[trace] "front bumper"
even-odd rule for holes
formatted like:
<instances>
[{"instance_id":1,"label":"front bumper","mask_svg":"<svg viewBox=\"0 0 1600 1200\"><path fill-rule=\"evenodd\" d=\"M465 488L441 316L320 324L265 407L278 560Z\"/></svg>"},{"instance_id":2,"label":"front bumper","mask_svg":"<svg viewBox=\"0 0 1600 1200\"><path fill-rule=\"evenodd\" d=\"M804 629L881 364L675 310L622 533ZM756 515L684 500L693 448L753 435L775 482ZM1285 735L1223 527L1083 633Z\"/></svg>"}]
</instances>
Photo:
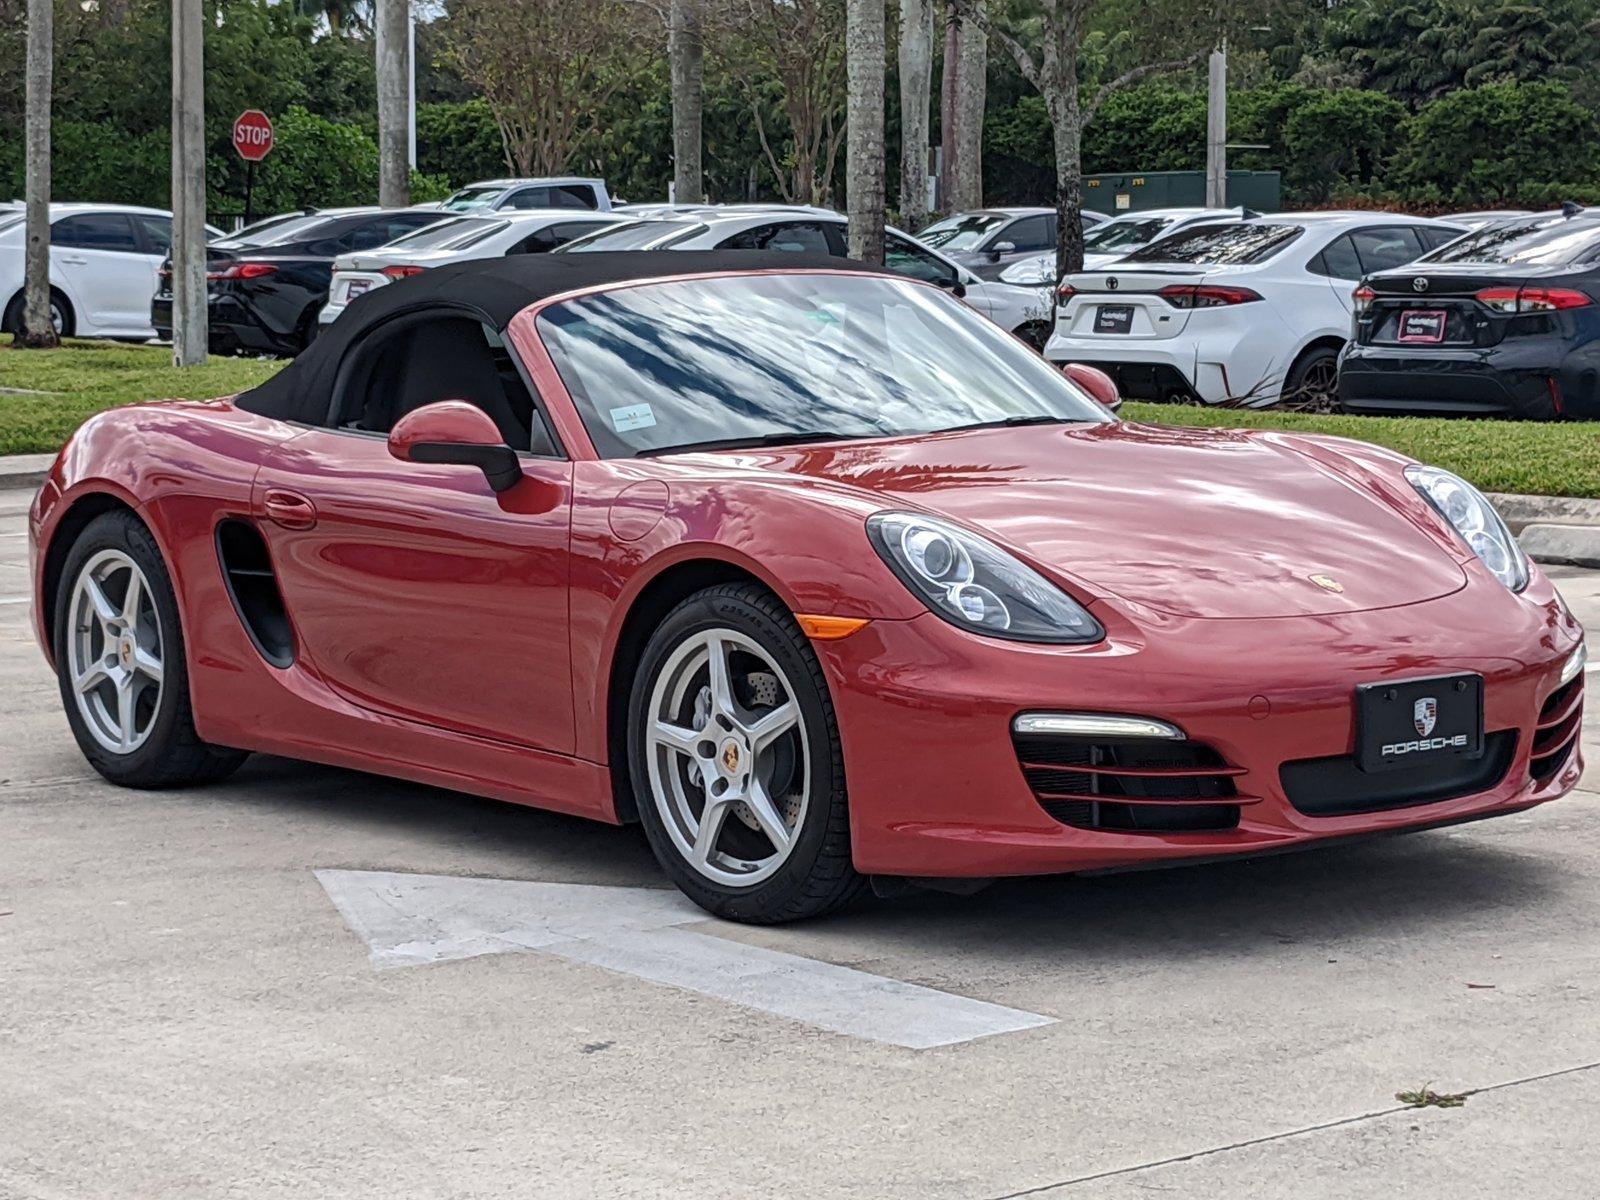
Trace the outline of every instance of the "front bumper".
<instances>
[{"instance_id":1,"label":"front bumper","mask_svg":"<svg viewBox=\"0 0 1600 1200\"><path fill-rule=\"evenodd\" d=\"M1351 411L1377 413L1428 413L1487 416L1500 415L1539 419L1600 416L1600 356L1572 355L1565 340L1542 338L1515 338L1489 348L1440 348L1419 352L1397 345L1350 344L1341 359L1339 386L1341 404Z\"/></svg>"},{"instance_id":2,"label":"front bumper","mask_svg":"<svg viewBox=\"0 0 1600 1200\"><path fill-rule=\"evenodd\" d=\"M1537 783L1529 772L1540 707L1555 693L1561 666L1582 640L1581 629L1542 574L1514 598L1482 570L1468 568L1473 582L1453 595L1407 607L1312 618L1258 620L1177 618L1140 610L1135 623L1102 602L1092 607L1109 632L1101 645L1065 648L1003 643L966 634L930 614L907 621L876 621L851 638L816 646L829 675L849 779L855 863L862 872L906 876L980 877L1075 872L1280 851L1321 841L1445 824L1521 809L1562 796L1576 784L1582 765L1578 744ZM1024 776L1011 726L1018 713L1062 710L1138 715L1170 723L1237 769L1237 791L1253 798L1233 828L1197 832L1112 831L1067 825L1048 814ZM1353 754L1355 686L1383 679L1405 679L1472 671L1485 677L1485 730L1514 734L1509 765L1494 787L1473 794L1349 815L1309 816L1290 803L1280 771L1284 764Z\"/></svg>"}]
</instances>

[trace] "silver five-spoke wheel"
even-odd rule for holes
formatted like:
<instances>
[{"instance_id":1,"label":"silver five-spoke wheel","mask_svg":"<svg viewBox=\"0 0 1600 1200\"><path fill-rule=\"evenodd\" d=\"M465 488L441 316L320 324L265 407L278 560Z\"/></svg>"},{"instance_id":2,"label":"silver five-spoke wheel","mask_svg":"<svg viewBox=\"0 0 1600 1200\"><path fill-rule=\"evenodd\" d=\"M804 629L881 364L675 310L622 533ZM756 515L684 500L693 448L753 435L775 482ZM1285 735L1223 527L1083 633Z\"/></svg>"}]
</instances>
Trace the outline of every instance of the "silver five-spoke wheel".
<instances>
[{"instance_id":1,"label":"silver five-spoke wheel","mask_svg":"<svg viewBox=\"0 0 1600 1200\"><path fill-rule=\"evenodd\" d=\"M133 753L148 740L159 711L164 677L162 628L147 579L132 558L118 549L105 549L85 561L74 583L68 611L68 668L71 691L88 732L106 750L123 755Z\"/></svg>"},{"instance_id":2,"label":"silver five-spoke wheel","mask_svg":"<svg viewBox=\"0 0 1600 1200\"><path fill-rule=\"evenodd\" d=\"M790 682L774 658L755 641L732 629L705 629L677 645L662 666L649 699L645 735L647 769L651 798L669 837L690 867L705 878L724 885L749 886L767 879L788 861L805 815L811 770L805 721Z\"/></svg>"}]
</instances>

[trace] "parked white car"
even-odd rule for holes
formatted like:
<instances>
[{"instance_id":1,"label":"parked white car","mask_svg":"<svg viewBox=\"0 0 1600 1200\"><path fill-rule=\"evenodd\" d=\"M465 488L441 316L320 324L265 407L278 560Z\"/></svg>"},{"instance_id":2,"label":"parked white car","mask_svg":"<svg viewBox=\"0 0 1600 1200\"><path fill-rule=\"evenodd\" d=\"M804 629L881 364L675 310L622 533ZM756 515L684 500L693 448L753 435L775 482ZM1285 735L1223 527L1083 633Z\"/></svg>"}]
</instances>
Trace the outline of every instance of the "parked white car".
<instances>
[{"instance_id":1,"label":"parked white car","mask_svg":"<svg viewBox=\"0 0 1600 1200\"><path fill-rule=\"evenodd\" d=\"M1287 399L1332 403L1336 396L1338 354L1351 334L1354 288L1362 275L1403 265L1462 234L1461 226L1423 218L1371 212L1273 214L1205 223L1132 252L1104 269L1068 275L1058 288L1055 329L1044 351L1048 361L1092 364L1113 375L1124 397L1265 406Z\"/></svg>"},{"instance_id":2,"label":"parked white car","mask_svg":"<svg viewBox=\"0 0 1600 1200\"><path fill-rule=\"evenodd\" d=\"M1099 269L1143 246L1197 224L1218 220L1242 219L1248 214L1244 209L1169 208L1127 213L1105 222L1086 232L1084 239L1084 270ZM1049 251L1014 261L999 277L1002 281L1020 286L1055 286L1058 281L1055 270L1056 256L1053 246Z\"/></svg>"},{"instance_id":3,"label":"parked white car","mask_svg":"<svg viewBox=\"0 0 1600 1200\"><path fill-rule=\"evenodd\" d=\"M453 212L499 211L507 209L586 209L592 211L610 211L612 204L605 181L597 178L562 176L533 178L507 178L474 182L458 190L441 202L440 207Z\"/></svg>"},{"instance_id":4,"label":"parked white car","mask_svg":"<svg viewBox=\"0 0 1600 1200\"><path fill-rule=\"evenodd\" d=\"M916 236L918 241L936 250L986 279L1000 279L1007 268L1014 263L1030 260L1053 250L1057 242L1058 218L1055 208L1033 207L1010 207L959 212L937 220L923 228ZM1080 215L1080 225L1085 234L1109 220L1106 214L1084 209Z\"/></svg>"},{"instance_id":5,"label":"parked white car","mask_svg":"<svg viewBox=\"0 0 1600 1200\"><path fill-rule=\"evenodd\" d=\"M51 316L57 332L63 336L94 337L145 340L156 336L151 321L151 300L157 289L157 269L169 252L172 235L172 214L164 210L112 204L59 203L50 205L51 235ZM20 209L0 211L0 330L15 333L21 330L24 298L25 212ZM222 232L208 227L210 235L220 237Z\"/></svg>"},{"instance_id":6,"label":"parked white car","mask_svg":"<svg viewBox=\"0 0 1600 1200\"><path fill-rule=\"evenodd\" d=\"M550 251L578 237L629 220L621 214L579 211L571 209L503 210L479 214L445 215L441 220L376 249L339 255L334 261L328 301L318 314L318 327L327 327L355 297L397 279L453 262Z\"/></svg>"},{"instance_id":7,"label":"parked white car","mask_svg":"<svg viewBox=\"0 0 1600 1200\"><path fill-rule=\"evenodd\" d=\"M561 249L561 253L624 250L666 250L759 249L845 257L847 219L827 210L782 206L767 207L731 206L725 209L709 207L660 219L634 221L578 239ZM971 271L896 229L886 231L886 268L948 289L996 323L1041 348L1050 330L1051 307L1049 293L981 279Z\"/></svg>"}]
</instances>

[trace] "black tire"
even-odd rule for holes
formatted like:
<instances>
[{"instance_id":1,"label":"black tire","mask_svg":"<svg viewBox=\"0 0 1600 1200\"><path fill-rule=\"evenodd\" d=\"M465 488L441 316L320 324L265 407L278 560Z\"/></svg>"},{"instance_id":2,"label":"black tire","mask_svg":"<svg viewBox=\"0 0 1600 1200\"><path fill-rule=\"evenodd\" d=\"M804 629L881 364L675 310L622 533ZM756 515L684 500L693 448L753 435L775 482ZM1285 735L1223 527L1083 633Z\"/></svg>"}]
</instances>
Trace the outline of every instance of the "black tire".
<instances>
[{"instance_id":1,"label":"black tire","mask_svg":"<svg viewBox=\"0 0 1600 1200\"><path fill-rule=\"evenodd\" d=\"M1026 323L1014 330L1015 335L1036 351L1042 353L1051 335L1053 328L1052 322L1046 321L1032 321Z\"/></svg>"},{"instance_id":2,"label":"black tire","mask_svg":"<svg viewBox=\"0 0 1600 1200\"><path fill-rule=\"evenodd\" d=\"M628 722L628 766L638 812L654 854L670 878L694 902L720 918L756 924L775 924L823 915L843 909L867 894L868 880L853 869L844 766L836 718L820 663L786 607L764 589L752 584L727 584L706 589L685 599L664 618L647 643L632 684ZM789 856L771 877L750 886L732 886L707 878L696 870L675 844L653 799L643 727L651 717L649 702L657 679L674 649L696 634L715 628L729 629L756 642L784 672L804 721L810 764L807 799Z\"/></svg>"},{"instance_id":3,"label":"black tire","mask_svg":"<svg viewBox=\"0 0 1600 1200\"><path fill-rule=\"evenodd\" d=\"M75 317L70 303L60 291L52 287L50 294L52 308L59 319L58 336L62 338L73 336L75 329ZM25 303L25 293L19 292L8 302L4 315L0 319L0 331L19 336L23 333L23 318Z\"/></svg>"},{"instance_id":4,"label":"black tire","mask_svg":"<svg viewBox=\"0 0 1600 1200\"><path fill-rule=\"evenodd\" d=\"M170 788L214 782L232 773L248 756L248 752L215 746L201 740L195 731L188 687L184 642L178 606L160 550L146 526L130 512L120 509L97 516L82 532L67 553L54 602L54 646L60 691L71 729L88 763L110 782L133 788ZM152 604L160 621L163 679L146 740L129 753L116 753L101 745L87 727L72 687L69 651L71 599L85 565L101 551L118 550L137 563L147 583Z\"/></svg>"},{"instance_id":5,"label":"black tire","mask_svg":"<svg viewBox=\"0 0 1600 1200\"><path fill-rule=\"evenodd\" d=\"M1338 395L1338 348L1326 345L1310 347L1294 362L1285 377L1281 400L1285 405L1302 406L1312 411L1342 411Z\"/></svg>"}]
</instances>

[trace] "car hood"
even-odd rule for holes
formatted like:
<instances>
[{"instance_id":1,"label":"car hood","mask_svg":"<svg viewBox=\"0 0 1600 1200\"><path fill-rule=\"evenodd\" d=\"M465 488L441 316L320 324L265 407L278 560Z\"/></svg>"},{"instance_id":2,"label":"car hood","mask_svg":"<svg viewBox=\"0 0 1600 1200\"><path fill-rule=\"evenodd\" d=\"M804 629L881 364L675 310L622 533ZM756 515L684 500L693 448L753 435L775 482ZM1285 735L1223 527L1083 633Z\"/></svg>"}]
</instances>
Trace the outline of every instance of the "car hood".
<instances>
[{"instance_id":1,"label":"car hood","mask_svg":"<svg viewBox=\"0 0 1600 1200\"><path fill-rule=\"evenodd\" d=\"M874 494L882 506L940 513L994 539L1094 596L1112 597L1172 615L1208 618L1258 618L1343 613L1419 602L1461 589L1467 576L1437 535L1425 527L1424 503L1394 470L1382 470L1317 440L1258 431L1182 429L1121 423L1092 426L1036 426L829 445L771 453L764 465Z\"/></svg>"}]
</instances>

